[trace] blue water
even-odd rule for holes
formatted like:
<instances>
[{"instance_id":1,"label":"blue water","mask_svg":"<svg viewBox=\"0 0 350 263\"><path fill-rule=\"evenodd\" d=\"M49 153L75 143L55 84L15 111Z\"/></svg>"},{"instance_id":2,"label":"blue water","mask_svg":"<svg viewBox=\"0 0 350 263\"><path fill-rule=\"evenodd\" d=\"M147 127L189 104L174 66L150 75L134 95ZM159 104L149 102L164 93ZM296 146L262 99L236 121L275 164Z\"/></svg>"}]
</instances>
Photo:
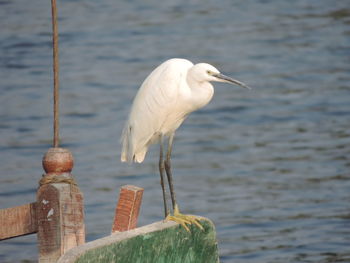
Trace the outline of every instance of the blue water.
<instances>
[{"instance_id":1,"label":"blue water","mask_svg":"<svg viewBox=\"0 0 350 263\"><path fill-rule=\"evenodd\" d=\"M350 262L350 8L347 1L262 1L197 0L185 1L161 1L63 0L58 2L60 39L61 123L62 146L71 149L75 159L74 174L85 197L87 241L109 235L119 189L122 185L133 184L145 188L139 226L163 219L162 201L157 170L158 147L152 147L144 163L130 166L119 162L119 137L134 95L145 77L160 63L171 57L184 57L196 62L209 62L226 74L242 81L254 88L251 92L224 84L216 84L215 98L207 107L191 115L177 133L173 156L174 179L179 203L183 212L201 215L212 219L216 226L221 262L284 262ZM38 1L0 0L0 153L0 209L34 201L38 182L43 172L40 159L51 145L52 135L52 71L50 1ZM33 235L0 242L0 262L35 262L37 258L36 237Z\"/></svg>"}]
</instances>

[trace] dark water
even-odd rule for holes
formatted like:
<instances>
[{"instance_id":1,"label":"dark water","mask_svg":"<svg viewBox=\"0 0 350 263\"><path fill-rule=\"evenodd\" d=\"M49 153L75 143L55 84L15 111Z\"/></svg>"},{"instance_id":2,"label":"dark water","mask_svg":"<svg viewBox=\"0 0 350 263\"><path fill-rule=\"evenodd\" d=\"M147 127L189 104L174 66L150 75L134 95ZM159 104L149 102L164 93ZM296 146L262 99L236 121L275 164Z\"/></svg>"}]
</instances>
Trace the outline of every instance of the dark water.
<instances>
[{"instance_id":1,"label":"dark water","mask_svg":"<svg viewBox=\"0 0 350 263\"><path fill-rule=\"evenodd\" d=\"M146 188L139 223L143 225L162 219L162 205L157 168L157 148L153 147L142 165L130 166L119 162L119 136L133 97L140 83L155 66L170 57L184 57L196 62L210 62L224 73L245 82L255 88L249 91L217 83L215 97L207 107L191 115L177 134L173 159L176 188L180 206L184 212L208 217L216 223L221 262L350 262L350 7L348 1L231 1L227 0L155 1L75 1L61 0L59 4L61 107L61 128L62 146L70 148L75 158L74 174L85 196L87 239L92 240L109 234L119 187L125 184L133 184ZM38 181L42 173L41 158L50 146L52 133L52 95L50 1L0 0L0 131L0 209L34 201ZM0 242L0 262L34 262L37 256L35 235Z\"/></svg>"}]
</instances>

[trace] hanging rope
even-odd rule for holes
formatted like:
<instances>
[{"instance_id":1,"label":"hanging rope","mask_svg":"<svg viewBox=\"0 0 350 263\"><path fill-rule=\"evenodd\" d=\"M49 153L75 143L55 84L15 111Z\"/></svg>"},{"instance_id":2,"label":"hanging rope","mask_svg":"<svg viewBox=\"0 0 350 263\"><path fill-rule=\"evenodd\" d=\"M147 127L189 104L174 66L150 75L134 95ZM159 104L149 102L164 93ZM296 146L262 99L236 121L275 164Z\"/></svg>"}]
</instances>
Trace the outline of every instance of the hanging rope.
<instances>
[{"instance_id":1,"label":"hanging rope","mask_svg":"<svg viewBox=\"0 0 350 263\"><path fill-rule=\"evenodd\" d=\"M52 10L52 19L53 41L53 62L54 84L54 118L54 126L53 124L54 133L53 146L58 148L59 144L59 71L58 50L58 38L57 19L57 15L56 0L51 0Z\"/></svg>"},{"instance_id":2,"label":"hanging rope","mask_svg":"<svg viewBox=\"0 0 350 263\"><path fill-rule=\"evenodd\" d=\"M71 153L68 149L59 148L59 72L58 49L58 40L57 17L57 13L56 0L51 0L52 13L53 49L53 62L54 84L54 89L53 96L54 104L53 108L54 114L54 120L53 127L54 133L53 144L53 148L50 148L43 158L43 167L46 173L39 182L39 186L42 186L46 184L62 183L74 185L77 185L73 177L70 173L73 167L73 158Z\"/></svg>"}]
</instances>

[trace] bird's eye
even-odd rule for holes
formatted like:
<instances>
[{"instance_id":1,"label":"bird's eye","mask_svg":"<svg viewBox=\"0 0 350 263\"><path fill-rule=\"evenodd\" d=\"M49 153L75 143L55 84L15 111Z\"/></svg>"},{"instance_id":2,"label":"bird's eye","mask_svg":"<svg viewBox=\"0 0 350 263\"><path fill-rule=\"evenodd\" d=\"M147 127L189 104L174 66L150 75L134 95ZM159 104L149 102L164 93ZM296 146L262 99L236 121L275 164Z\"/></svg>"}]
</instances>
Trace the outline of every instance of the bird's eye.
<instances>
[{"instance_id":1,"label":"bird's eye","mask_svg":"<svg viewBox=\"0 0 350 263\"><path fill-rule=\"evenodd\" d=\"M209 70L207 70L207 74L210 75L211 75L211 71Z\"/></svg>"}]
</instances>

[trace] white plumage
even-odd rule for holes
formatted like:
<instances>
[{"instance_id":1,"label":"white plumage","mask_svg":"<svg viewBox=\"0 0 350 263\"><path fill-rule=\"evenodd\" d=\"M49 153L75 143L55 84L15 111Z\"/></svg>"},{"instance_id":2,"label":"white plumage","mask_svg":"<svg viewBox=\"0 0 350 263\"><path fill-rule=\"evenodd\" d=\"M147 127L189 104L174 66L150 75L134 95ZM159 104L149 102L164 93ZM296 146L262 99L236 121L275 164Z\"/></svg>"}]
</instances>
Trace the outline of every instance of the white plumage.
<instances>
[{"instance_id":1,"label":"white plumage","mask_svg":"<svg viewBox=\"0 0 350 263\"><path fill-rule=\"evenodd\" d=\"M149 145L158 141L161 134L162 135L168 136L174 133L184 120L188 114L206 105L212 98L214 91L213 87L208 81L214 81L233 82L228 77L220 78L222 76L216 68L206 63L194 64L188 60L175 58L166 61L156 68L145 80L141 86L133 102L129 117L122 134L122 148L121 161L134 161L140 163L144 160ZM236 80L234 84L245 85Z\"/></svg>"},{"instance_id":2,"label":"white plumage","mask_svg":"<svg viewBox=\"0 0 350 263\"><path fill-rule=\"evenodd\" d=\"M181 214L177 205L173 183L171 168L171 154L174 135L176 130L190 113L206 105L212 98L214 91L210 81L226 82L242 86L248 88L245 84L221 74L215 67L205 63L200 63L195 65L186 59L179 59L175 58L166 61L155 69L145 80L141 86L133 102L129 116L123 131L121 161L126 162L132 162L133 161L141 163L144 159L148 149L149 145L156 142L160 142L159 169L163 194L164 209L166 220L172 220L179 223L189 232L188 224L194 224L203 229L199 222L199 218L194 216ZM173 209L173 215L170 214L167 204L165 181L165 171L167 176ZM169 136L169 141L165 160L163 156L163 137Z\"/></svg>"}]
</instances>

